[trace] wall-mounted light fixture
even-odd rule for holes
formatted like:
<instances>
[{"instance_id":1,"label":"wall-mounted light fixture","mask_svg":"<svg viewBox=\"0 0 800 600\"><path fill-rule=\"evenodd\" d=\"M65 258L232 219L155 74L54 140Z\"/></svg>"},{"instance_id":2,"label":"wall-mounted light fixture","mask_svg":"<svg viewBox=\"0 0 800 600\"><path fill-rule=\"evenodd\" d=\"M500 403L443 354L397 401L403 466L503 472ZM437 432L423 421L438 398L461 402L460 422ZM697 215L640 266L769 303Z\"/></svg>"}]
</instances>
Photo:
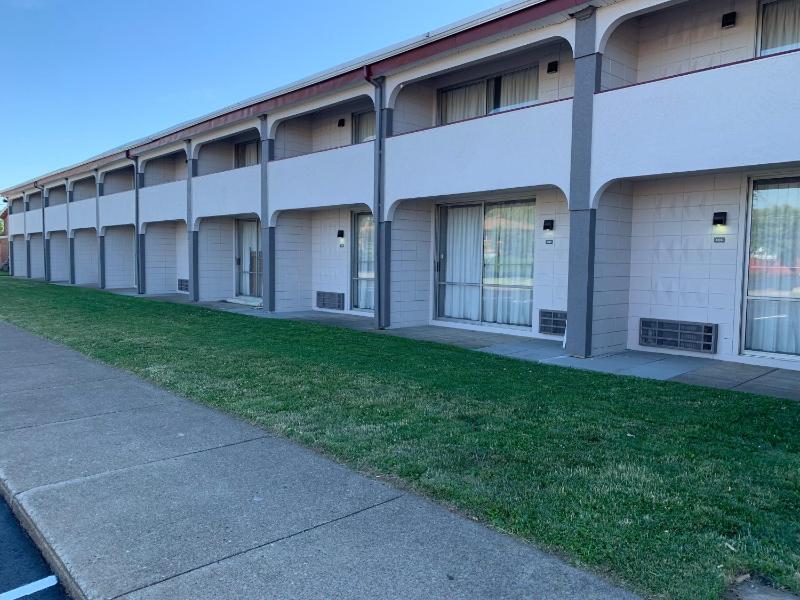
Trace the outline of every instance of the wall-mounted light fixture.
<instances>
[{"instance_id":1,"label":"wall-mounted light fixture","mask_svg":"<svg viewBox=\"0 0 800 600\"><path fill-rule=\"evenodd\" d=\"M345 234L344 230L338 230L337 233L337 238L339 247L342 248L345 246Z\"/></svg>"},{"instance_id":2,"label":"wall-mounted light fixture","mask_svg":"<svg viewBox=\"0 0 800 600\"><path fill-rule=\"evenodd\" d=\"M712 224L715 226L725 226L727 223L727 212L715 212L713 215Z\"/></svg>"},{"instance_id":3,"label":"wall-mounted light fixture","mask_svg":"<svg viewBox=\"0 0 800 600\"><path fill-rule=\"evenodd\" d=\"M736 26L737 17L737 13L735 12L730 12L723 14L722 19L722 28L725 29L732 28Z\"/></svg>"},{"instance_id":4,"label":"wall-mounted light fixture","mask_svg":"<svg viewBox=\"0 0 800 600\"><path fill-rule=\"evenodd\" d=\"M339 128L344 128L346 124L346 120L343 118L342 118L338 120L338 124L337 124Z\"/></svg>"},{"instance_id":5,"label":"wall-mounted light fixture","mask_svg":"<svg viewBox=\"0 0 800 600\"><path fill-rule=\"evenodd\" d=\"M546 219L543 223L543 230L546 231L553 231L554 229L554 220L550 219Z\"/></svg>"},{"instance_id":6,"label":"wall-mounted light fixture","mask_svg":"<svg viewBox=\"0 0 800 600\"><path fill-rule=\"evenodd\" d=\"M552 61L547 63L547 73L549 74L553 74L558 72L559 68L559 62L557 61Z\"/></svg>"}]
</instances>

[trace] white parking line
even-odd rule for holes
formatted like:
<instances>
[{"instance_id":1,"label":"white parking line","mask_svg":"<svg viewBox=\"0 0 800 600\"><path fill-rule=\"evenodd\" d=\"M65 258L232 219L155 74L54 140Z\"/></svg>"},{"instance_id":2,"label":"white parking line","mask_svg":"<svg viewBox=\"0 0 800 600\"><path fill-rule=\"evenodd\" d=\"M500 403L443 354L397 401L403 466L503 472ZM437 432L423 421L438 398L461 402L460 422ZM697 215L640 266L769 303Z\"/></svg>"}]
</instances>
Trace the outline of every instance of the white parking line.
<instances>
[{"instance_id":1,"label":"white parking line","mask_svg":"<svg viewBox=\"0 0 800 600\"><path fill-rule=\"evenodd\" d=\"M52 575L0 594L0 600L15 600L27 596L56 585L58 581L56 577Z\"/></svg>"}]
</instances>

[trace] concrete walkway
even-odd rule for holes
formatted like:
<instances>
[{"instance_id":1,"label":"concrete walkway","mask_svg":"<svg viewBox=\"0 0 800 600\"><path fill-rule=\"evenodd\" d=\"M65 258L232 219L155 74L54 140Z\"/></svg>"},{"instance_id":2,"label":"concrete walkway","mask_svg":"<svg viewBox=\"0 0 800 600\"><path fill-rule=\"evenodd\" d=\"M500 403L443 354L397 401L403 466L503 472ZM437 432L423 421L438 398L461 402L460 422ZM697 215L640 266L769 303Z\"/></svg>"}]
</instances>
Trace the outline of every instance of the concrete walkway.
<instances>
[{"instance_id":1,"label":"concrete walkway","mask_svg":"<svg viewBox=\"0 0 800 600\"><path fill-rule=\"evenodd\" d=\"M0 400L0 490L75 598L178 599L440 598L635 599L633 595L523 543L454 514L415 495L351 471L311 451L224 414L177 397L124 372L100 364L6 324L0 323L0 358L4 366Z\"/></svg>"},{"instance_id":2,"label":"concrete walkway","mask_svg":"<svg viewBox=\"0 0 800 600\"><path fill-rule=\"evenodd\" d=\"M754 393L800 401L800 370L781 369L781 361L775 359L776 366L761 366L723 361L697 356L687 356L629 350L611 355L587 359L582 359L565 355L561 342L432 325L392 329L377 332L372 318L343 313L312 311L269 313L257 308L225 302L200 302L199 306L256 317L311 321L363 331L370 331L413 339L437 342L530 361L566 367L661 380L670 380L696 385ZM171 294L163 296L148 296L153 299L188 304L188 296L184 294ZM125 295L137 295L134 290L119 292Z\"/></svg>"}]
</instances>

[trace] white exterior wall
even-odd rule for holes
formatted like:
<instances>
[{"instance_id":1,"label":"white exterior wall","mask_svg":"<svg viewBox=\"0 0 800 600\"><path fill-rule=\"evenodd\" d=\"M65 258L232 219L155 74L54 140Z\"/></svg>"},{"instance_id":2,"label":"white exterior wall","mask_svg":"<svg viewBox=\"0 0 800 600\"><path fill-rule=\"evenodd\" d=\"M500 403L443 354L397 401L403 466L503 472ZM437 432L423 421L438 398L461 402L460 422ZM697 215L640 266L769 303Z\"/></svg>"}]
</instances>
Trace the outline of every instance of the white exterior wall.
<instances>
[{"instance_id":1,"label":"white exterior wall","mask_svg":"<svg viewBox=\"0 0 800 600\"><path fill-rule=\"evenodd\" d=\"M27 245L23 235L18 235L13 237L12 241L14 256L14 273L16 277L27 277Z\"/></svg>"},{"instance_id":2,"label":"white exterior wall","mask_svg":"<svg viewBox=\"0 0 800 600\"><path fill-rule=\"evenodd\" d=\"M274 213L282 210L358 204L372 205L374 191L373 184L374 143L368 142L327 151L276 161L269 163L268 181L270 210Z\"/></svg>"},{"instance_id":3,"label":"white exterior wall","mask_svg":"<svg viewBox=\"0 0 800 600\"><path fill-rule=\"evenodd\" d=\"M146 294L160 294L175 293L177 289L177 270L176 266L177 252L176 225L173 221L164 223L151 223L147 226L145 238L145 278Z\"/></svg>"},{"instance_id":4,"label":"white exterior wall","mask_svg":"<svg viewBox=\"0 0 800 600\"><path fill-rule=\"evenodd\" d=\"M311 236L312 224L311 213L306 211L286 212L278 215L275 233L275 299L277 311L287 311L310 310L313 305L312 292Z\"/></svg>"},{"instance_id":5,"label":"white exterior wall","mask_svg":"<svg viewBox=\"0 0 800 600\"><path fill-rule=\"evenodd\" d=\"M140 215L140 223L146 223L158 221L186 220L187 196L187 184L185 180L180 180L140 189L139 193Z\"/></svg>"},{"instance_id":6,"label":"white exterior wall","mask_svg":"<svg viewBox=\"0 0 800 600\"><path fill-rule=\"evenodd\" d=\"M321 211L312 211L311 216L311 301L316 308L316 291L345 293L345 309L349 309L351 305L350 280L351 274L351 254L354 241L352 233L352 209L340 207ZM339 247L337 236L338 230L344 230L346 243L344 248Z\"/></svg>"},{"instance_id":7,"label":"white exterior wall","mask_svg":"<svg viewBox=\"0 0 800 600\"><path fill-rule=\"evenodd\" d=\"M30 254L31 278L36 279L43 279L45 275L44 262L44 256L43 237L41 233L39 233L30 235Z\"/></svg>"},{"instance_id":8,"label":"white exterior wall","mask_svg":"<svg viewBox=\"0 0 800 600\"><path fill-rule=\"evenodd\" d=\"M633 183L630 280L630 309L628 331L628 348L638 348L639 318L646 317L715 323L719 325L718 353L724 358L737 355L739 344L739 320L744 249L744 217L747 194L747 179L744 173L727 174L651 180ZM713 212L728 212L728 223L724 232L717 232L712 225ZM714 243L714 237L725 237L725 243Z\"/></svg>"},{"instance_id":9,"label":"white exterior wall","mask_svg":"<svg viewBox=\"0 0 800 600\"><path fill-rule=\"evenodd\" d=\"M132 166L107 172L103 179L103 191L106 196L128 191L132 191L134 187L134 171Z\"/></svg>"},{"instance_id":10,"label":"white exterior wall","mask_svg":"<svg viewBox=\"0 0 800 600\"><path fill-rule=\"evenodd\" d=\"M429 323L432 316L433 242L434 238L433 219L433 203L427 200L402 202L396 209L392 223L392 239L390 272L391 280L391 304L390 311L392 327L400 327L424 325Z\"/></svg>"},{"instance_id":11,"label":"white exterior wall","mask_svg":"<svg viewBox=\"0 0 800 600\"><path fill-rule=\"evenodd\" d=\"M567 199L561 191L556 189L536 191L534 243L533 329L538 335L539 310L567 310L567 300L569 237L570 226ZM543 231L543 221L547 219L554 219L554 231ZM553 244L546 243L551 239Z\"/></svg>"},{"instance_id":12,"label":"white exterior wall","mask_svg":"<svg viewBox=\"0 0 800 600\"><path fill-rule=\"evenodd\" d=\"M257 165L197 177L192 179L192 214L194 219L221 215L252 214L260 216L260 183L261 167Z\"/></svg>"},{"instance_id":13,"label":"white exterior wall","mask_svg":"<svg viewBox=\"0 0 800 600\"><path fill-rule=\"evenodd\" d=\"M19 213L13 213L8 216L9 235L20 235L24 234L25 220L25 215L24 211Z\"/></svg>"},{"instance_id":14,"label":"white exterior wall","mask_svg":"<svg viewBox=\"0 0 800 600\"><path fill-rule=\"evenodd\" d=\"M388 210L398 200L551 185L557 186L568 194L570 168L572 101L567 100L532 107L390 138L386 141L386 204Z\"/></svg>"},{"instance_id":15,"label":"white exterior wall","mask_svg":"<svg viewBox=\"0 0 800 600\"><path fill-rule=\"evenodd\" d=\"M146 162L144 166L144 185L148 187L184 179L187 174L186 158L184 153L180 152L169 156L152 159Z\"/></svg>"},{"instance_id":16,"label":"white exterior wall","mask_svg":"<svg viewBox=\"0 0 800 600\"><path fill-rule=\"evenodd\" d=\"M182 221L178 221L175 225L176 249L176 279L189 279L189 267L188 238L187 227L186 223Z\"/></svg>"},{"instance_id":17,"label":"white exterior wall","mask_svg":"<svg viewBox=\"0 0 800 600\"><path fill-rule=\"evenodd\" d=\"M24 213L25 223L25 229L26 233L38 233L43 231L42 222L42 212L40 208L36 210L29 210Z\"/></svg>"},{"instance_id":18,"label":"white exterior wall","mask_svg":"<svg viewBox=\"0 0 800 600\"><path fill-rule=\"evenodd\" d=\"M235 236L234 219L229 218L202 219L199 226L198 243L199 298L205 301L222 300L233 297L235 293Z\"/></svg>"},{"instance_id":19,"label":"white exterior wall","mask_svg":"<svg viewBox=\"0 0 800 600\"><path fill-rule=\"evenodd\" d=\"M45 209L45 226L47 231L66 231L67 227L67 204L60 204L55 206L50 206Z\"/></svg>"},{"instance_id":20,"label":"white exterior wall","mask_svg":"<svg viewBox=\"0 0 800 600\"><path fill-rule=\"evenodd\" d=\"M96 197L96 186L94 177L86 178L76 181L73 187L73 202L76 202Z\"/></svg>"},{"instance_id":21,"label":"white exterior wall","mask_svg":"<svg viewBox=\"0 0 800 600\"><path fill-rule=\"evenodd\" d=\"M798 162L798 129L792 126L800 109L800 52L770 57L637 86L605 92L595 96L593 145L592 188L594 195L611 181L631 177ZM780 102L770 101L780 97Z\"/></svg>"},{"instance_id":22,"label":"white exterior wall","mask_svg":"<svg viewBox=\"0 0 800 600\"><path fill-rule=\"evenodd\" d=\"M75 284L98 284L98 239L95 229L82 229L75 232L74 237Z\"/></svg>"},{"instance_id":23,"label":"white exterior wall","mask_svg":"<svg viewBox=\"0 0 800 600\"><path fill-rule=\"evenodd\" d=\"M135 231L133 226L120 226L118 227L108 227L105 232L105 285L107 289L130 288L135 287Z\"/></svg>"},{"instance_id":24,"label":"white exterior wall","mask_svg":"<svg viewBox=\"0 0 800 600\"><path fill-rule=\"evenodd\" d=\"M96 205L96 198L87 199L73 202L69 205L70 230L74 230L88 228L94 228L97 222Z\"/></svg>"},{"instance_id":25,"label":"white exterior wall","mask_svg":"<svg viewBox=\"0 0 800 600\"><path fill-rule=\"evenodd\" d=\"M53 232L50 236L50 259L51 281L69 281L69 249L68 238L66 232Z\"/></svg>"},{"instance_id":26,"label":"white exterior wall","mask_svg":"<svg viewBox=\"0 0 800 600\"><path fill-rule=\"evenodd\" d=\"M628 315L630 283L632 213L633 198L631 184L626 182L612 185L604 194L597 210L592 335L592 353L596 355L608 354L625 350L628 342Z\"/></svg>"},{"instance_id":27,"label":"white exterior wall","mask_svg":"<svg viewBox=\"0 0 800 600\"><path fill-rule=\"evenodd\" d=\"M117 193L103 196L99 198L99 213L100 227L133 224L135 223L135 195L134 191L125 191Z\"/></svg>"}]
</instances>

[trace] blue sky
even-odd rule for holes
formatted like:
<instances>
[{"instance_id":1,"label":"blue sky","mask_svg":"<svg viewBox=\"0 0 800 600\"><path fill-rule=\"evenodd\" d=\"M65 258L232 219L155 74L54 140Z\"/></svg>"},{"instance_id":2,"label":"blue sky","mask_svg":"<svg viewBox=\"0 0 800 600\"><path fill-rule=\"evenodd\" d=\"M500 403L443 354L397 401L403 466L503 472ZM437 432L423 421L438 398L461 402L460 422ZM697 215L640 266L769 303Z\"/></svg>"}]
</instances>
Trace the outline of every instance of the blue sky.
<instances>
[{"instance_id":1,"label":"blue sky","mask_svg":"<svg viewBox=\"0 0 800 600\"><path fill-rule=\"evenodd\" d=\"M290 2L255 0L35 0L0 0L0 23L4 24L0 63L0 189L84 159L124 143L263 92L497 5L500 0L458 0L454 2L432 2L428 0L311 0Z\"/></svg>"}]
</instances>

